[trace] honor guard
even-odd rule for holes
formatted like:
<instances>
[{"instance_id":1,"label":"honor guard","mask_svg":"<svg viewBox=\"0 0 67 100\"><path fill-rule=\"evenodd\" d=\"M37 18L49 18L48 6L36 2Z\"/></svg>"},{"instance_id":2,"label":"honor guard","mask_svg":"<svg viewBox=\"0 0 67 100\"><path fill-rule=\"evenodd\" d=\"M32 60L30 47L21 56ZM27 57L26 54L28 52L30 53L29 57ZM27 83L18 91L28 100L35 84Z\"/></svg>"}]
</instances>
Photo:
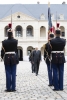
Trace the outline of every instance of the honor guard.
<instances>
[{"instance_id":1,"label":"honor guard","mask_svg":"<svg viewBox=\"0 0 67 100\"><path fill-rule=\"evenodd\" d=\"M54 91L63 90L63 79L64 75L63 77L64 73L64 65L65 61L64 50L66 44L66 40L62 38L60 38L61 32L61 30L59 28L59 22L57 25L58 28L55 30L55 33L56 37L54 39L50 40L50 43L51 47L50 45L51 50L52 60L51 64L52 62L53 72L53 76L54 86L54 90L53 88Z\"/></svg>"},{"instance_id":2,"label":"honor guard","mask_svg":"<svg viewBox=\"0 0 67 100\"><path fill-rule=\"evenodd\" d=\"M11 92L16 91L16 64L17 66L16 58L16 54L17 48L18 40L14 39L13 37L13 33L11 29L8 29L7 33L8 37L7 39L2 41L2 47L4 51L5 55L4 53L4 63L5 67L6 81L6 90L4 91L8 92ZM3 57L2 56L2 58L3 58Z\"/></svg>"},{"instance_id":3,"label":"honor guard","mask_svg":"<svg viewBox=\"0 0 67 100\"><path fill-rule=\"evenodd\" d=\"M49 35L49 39L48 43L45 44L44 53L44 59L46 63L47 67L48 75L49 85L47 86L53 86L53 69L52 68L50 55L49 46L50 43L49 43L51 39L55 38L54 37L54 34L52 32L52 28L50 29L51 33Z\"/></svg>"}]
</instances>

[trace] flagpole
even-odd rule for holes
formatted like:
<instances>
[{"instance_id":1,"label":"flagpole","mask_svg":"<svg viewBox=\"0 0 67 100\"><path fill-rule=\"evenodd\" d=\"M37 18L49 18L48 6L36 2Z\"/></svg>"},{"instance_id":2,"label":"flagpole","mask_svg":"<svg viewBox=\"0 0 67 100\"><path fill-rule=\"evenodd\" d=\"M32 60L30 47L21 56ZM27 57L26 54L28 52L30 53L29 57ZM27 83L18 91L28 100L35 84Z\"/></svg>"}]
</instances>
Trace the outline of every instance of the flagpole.
<instances>
[{"instance_id":1,"label":"flagpole","mask_svg":"<svg viewBox=\"0 0 67 100\"><path fill-rule=\"evenodd\" d=\"M49 31L50 33L49 28L49 16L51 15L48 15L48 41L49 39ZM50 7L50 2L48 2L48 10Z\"/></svg>"},{"instance_id":2,"label":"flagpole","mask_svg":"<svg viewBox=\"0 0 67 100\"><path fill-rule=\"evenodd\" d=\"M56 29L57 27L57 10L56 12Z\"/></svg>"},{"instance_id":3,"label":"flagpole","mask_svg":"<svg viewBox=\"0 0 67 100\"><path fill-rule=\"evenodd\" d=\"M50 2L48 2L48 9L50 6Z\"/></svg>"},{"instance_id":4,"label":"flagpole","mask_svg":"<svg viewBox=\"0 0 67 100\"><path fill-rule=\"evenodd\" d=\"M11 30L12 28L12 9L11 11Z\"/></svg>"}]
</instances>

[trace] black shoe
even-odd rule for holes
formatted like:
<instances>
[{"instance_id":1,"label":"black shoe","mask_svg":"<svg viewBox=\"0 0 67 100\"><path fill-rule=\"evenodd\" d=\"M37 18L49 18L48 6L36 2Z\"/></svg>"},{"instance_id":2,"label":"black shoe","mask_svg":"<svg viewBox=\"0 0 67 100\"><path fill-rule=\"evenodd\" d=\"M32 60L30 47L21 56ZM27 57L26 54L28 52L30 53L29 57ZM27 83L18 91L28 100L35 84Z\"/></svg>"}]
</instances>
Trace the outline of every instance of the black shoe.
<instances>
[{"instance_id":1,"label":"black shoe","mask_svg":"<svg viewBox=\"0 0 67 100\"><path fill-rule=\"evenodd\" d=\"M58 91L63 91L65 89L61 89Z\"/></svg>"},{"instance_id":2,"label":"black shoe","mask_svg":"<svg viewBox=\"0 0 67 100\"><path fill-rule=\"evenodd\" d=\"M47 85L50 86L54 86L52 85Z\"/></svg>"},{"instance_id":3,"label":"black shoe","mask_svg":"<svg viewBox=\"0 0 67 100\"><path fill-rule=\"evenodd\" d=\"M53 91L59 91L59 89L53 89Z\"/></svg>"},{"instance_id":4,"label":"black shoe","mask_svg":"<svg viewBox=\"0 0 67 100\"><path fill-rule=\"evenodd\" d=\"M17 90L13 90L10 92L15 92Z\"/></svg>"},{"instance_id":5,"label":"black shoe","mask_svg":"<svg viewBox=\"0 0 67 100\"><path fill-rule=\"evenodd\" d=\"M38 75L37 73L36 76Z\"/></svg>"},{"instance_id":6,"label":"black shoe","mask_svg":"<svg viewBox=\"0 0 67 100\"><path fill-rule=\"evenodd\" d=\"M5 92L11 92L11 90L5 90Z\"/></svg>"}]
</instances>

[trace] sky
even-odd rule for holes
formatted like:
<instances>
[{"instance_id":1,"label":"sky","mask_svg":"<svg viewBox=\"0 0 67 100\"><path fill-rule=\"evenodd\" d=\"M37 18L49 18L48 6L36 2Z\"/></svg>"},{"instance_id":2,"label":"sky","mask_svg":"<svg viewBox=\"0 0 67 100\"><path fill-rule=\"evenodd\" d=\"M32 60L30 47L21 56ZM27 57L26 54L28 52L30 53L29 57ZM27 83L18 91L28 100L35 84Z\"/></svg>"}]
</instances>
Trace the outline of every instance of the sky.
<instances>
[{"instance_id":1,"label":"sky","mask_svg":"<svg viewBox=\"0 0 67 100\"><path fill-rule=\"evenodd\" d=\"M49 1L50 3L51 4L62 4L62 2L66 2L67 5L67 0L0 0L0 4L37 4L37 2L40 2L40 4L48 4Z\"/></svg>"}]
</instances>

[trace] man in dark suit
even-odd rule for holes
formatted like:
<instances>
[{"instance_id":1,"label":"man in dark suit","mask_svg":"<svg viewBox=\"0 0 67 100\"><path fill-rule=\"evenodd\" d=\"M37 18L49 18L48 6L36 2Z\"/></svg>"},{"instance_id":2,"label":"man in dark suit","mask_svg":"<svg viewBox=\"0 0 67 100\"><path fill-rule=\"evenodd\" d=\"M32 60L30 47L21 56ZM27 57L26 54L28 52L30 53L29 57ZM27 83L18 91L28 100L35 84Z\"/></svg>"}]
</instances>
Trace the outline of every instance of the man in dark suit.
<instances>
[{"instance_id":1,"label":"man in dark suit","mask_svg":"<svg viewBox=\"0 0 67 100\"><path fill-rule=\"evenodd\" d=\"M8 92L12 92L16 91L16 64L17 66L16 58L16 54L17 48L18 40L17 40L13 38L13 34L11 29L9 29L7 33L8 33L8 39L7 39L3 41L2 42L2 47L5 53L4 58L5 71L6 75L6 90L4 91ZM3 56L2 57L3 59Z\"/></svg>"},{"instance_id":2,"label":"man in dark suit","mask_svg":"<svg viewBox=\"0 0 67 100\"><path fill-rule=\"evenodd\" d=\"M53 86L53 70L51 62L50 53L48 50L49 48L48 49L49 45L49 41L54 38L54 34L52 32L51 34L50 32L49 37L50 40L45 44L44 49L44 59L46 63L47 67L48 74L49 84L48 86Z\"/></svg>"},{"instance_id":3,"label":"man in dark suit","mask_svg":"<svg viewBox=\"0 0 67 100\"><path fill-rule=\"evenodd\" d=\"M29 56L29 60L31 63L31 65L32 73L36 72L35 71L35 69L33 61L33 51L35 50L34 47Z\"/></svg>"},{"instance_id":4,"label":"man in dark suit","mask_svg":"<svg viewBox=\"0 0 67 100\"><path fill-rule=\"evenodd\" d=\"M66 40L62 38L60 38L61 32L60 28L59 30L58 28L55 32L56 37L54 39L50 40L50 48L52 56L52 62L53 72L53 76L54 80L53 78L54 82L54 90L53 88L54 91L63 90L63 82L64 68L65 58L64 53L64 49L66 44Z\"/></svg>"},{"instance_id":5,"label":"man in dark suit","mask_svg":"<svg viewBox=\"0 0 67 100\"><path fill-rule=\"evenodd\" d=\"M41 59L41 51L37 49L39 48L37 46L33 52L33 64L34 62L36 76L38 75L39 67L39 66Z\"/></svg>"}]
</instances>

